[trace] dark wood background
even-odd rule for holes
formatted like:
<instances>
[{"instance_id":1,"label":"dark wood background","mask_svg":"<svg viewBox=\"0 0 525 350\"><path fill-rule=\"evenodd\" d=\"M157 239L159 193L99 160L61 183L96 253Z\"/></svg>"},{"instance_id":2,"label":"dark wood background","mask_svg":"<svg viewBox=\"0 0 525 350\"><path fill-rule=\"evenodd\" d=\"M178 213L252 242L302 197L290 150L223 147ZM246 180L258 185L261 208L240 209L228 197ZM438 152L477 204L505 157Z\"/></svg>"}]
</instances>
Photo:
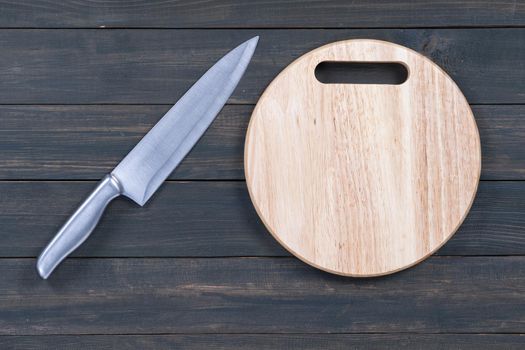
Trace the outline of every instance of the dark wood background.
<instances>
[{"instance_id":1,"label":"dark wood background","mask_svg":"<svg viewBox=\"0 0 525 350\"><path fill-rule=\"evenodd\" d=\"M0 349L135 349L139 348L358 349L524 349L525 337L525 2L516 0L354 1L301 0L153 1L2 0L0 6ZM482 181L472 211L454 238L432 257L413 268L390 276L370 279L343 278L315 270L290 256L266 232L252 208L244 183L242 162L244 135L253 105L272 78L296 57L322 44L347 38L378 38L409 46L434 60L453 77L471 103L481 134L483 153ZM45 282L37 278L34 258L98 180L116 164L179 97L215 61L233 47L256 34L261 37L257 51L242 82L210 130L144 209L123 198L113 203L92 237Z\"/></svg>"}]
</instances>

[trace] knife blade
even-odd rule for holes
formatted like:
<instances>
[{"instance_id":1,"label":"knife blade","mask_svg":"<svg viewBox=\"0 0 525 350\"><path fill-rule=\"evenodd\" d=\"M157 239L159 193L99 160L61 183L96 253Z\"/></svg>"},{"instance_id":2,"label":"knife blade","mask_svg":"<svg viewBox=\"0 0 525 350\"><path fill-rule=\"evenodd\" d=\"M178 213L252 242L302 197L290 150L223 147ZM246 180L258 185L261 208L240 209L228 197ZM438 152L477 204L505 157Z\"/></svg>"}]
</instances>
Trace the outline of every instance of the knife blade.
<instances>
[{"instance_id":1,"label":"knife blade","mask_svg":"<svg viewBox=\"0 0 525 350\"><path fill-rule=\"evenodd\" d=\"M122 160L113 171L102 179L94 190L62 227L42 252L37 261L37 270L42 279L47 279L56 267L88 238L100 219L107 205L115 198L121 195L127 196L141 206L145 204L169 175L177 166L202 136L229 98L246 70L257 45L258 37L254 37L235 48L223 57L204 74L177 102Z\"/></svg>"}]
</instances>

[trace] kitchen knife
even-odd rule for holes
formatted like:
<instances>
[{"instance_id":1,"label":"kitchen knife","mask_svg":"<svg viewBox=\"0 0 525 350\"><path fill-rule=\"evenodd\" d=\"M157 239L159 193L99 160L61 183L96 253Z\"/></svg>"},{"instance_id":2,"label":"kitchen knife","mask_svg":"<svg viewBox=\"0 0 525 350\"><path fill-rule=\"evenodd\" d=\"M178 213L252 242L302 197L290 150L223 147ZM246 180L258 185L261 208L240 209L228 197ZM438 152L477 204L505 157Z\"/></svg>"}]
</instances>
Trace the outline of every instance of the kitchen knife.
<instances>
[{"instance_id":1,"label":"kitchen knife","mask_svg":"<svg viewBox=\"0 0 525 350\"><path fill-rule=\"evenodd\" d=\"M42 252L37 261L37 269L40 276L45 280L62 261L85 241L96 226L104 210L111 200L121 195L127 196L142 207L162 183L177 166L197 142L215 118L233 92L248 66L257 44L259 37L255 37L240 45L222 58L203 75L157 123L116 167L112 172L103 178L95 189L63 226Z\"/></svg>"}]
</instances>

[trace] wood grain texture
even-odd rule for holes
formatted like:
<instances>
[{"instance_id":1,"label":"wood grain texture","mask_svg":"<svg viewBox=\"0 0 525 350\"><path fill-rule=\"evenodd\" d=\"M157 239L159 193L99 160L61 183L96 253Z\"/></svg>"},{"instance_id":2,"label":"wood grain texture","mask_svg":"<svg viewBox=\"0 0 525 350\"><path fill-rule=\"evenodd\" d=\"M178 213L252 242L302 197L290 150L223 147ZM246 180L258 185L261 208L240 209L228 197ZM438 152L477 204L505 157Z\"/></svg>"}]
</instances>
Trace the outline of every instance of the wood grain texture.
<instances>
[{"instance_id":1,"label":"wood grain texture","mask_svg":"<svg viewBox=\"0 0 525 350\"><path fill-rule=\"evenodd\" d=\"M54 180L97 180L112 170L119 161L171 106L167 105L97 105L56 105L52 106L0 105L0 179ZM203 179L244 180L243 154L245 135L253 105L227 105L196 146L169 179ZM508 105L492 106L471 106L481 135L482 155L482 180L525 180L525 105Z\"/></svg>"},{"instance_id":2,"label":"wood grain texture","mask_svg":"<svg viewBox=\"0 0 525 350\"><path fill-rule=\"evenodd\" d=\"M171 107L171 105L125 106L114 105L110 106L8 106L0 106L0 179L74 179L99 179L112 170L119 162L160 119ZM172 179L240 179L244 178L242 157L246 129L252 106L234 106L225 107L194 148L170 177Z\"/></svg>"},{"instance_id":3,"label":"wood grain texture","mask_svg":"<svg viewBox=\"0 0 525 350\"><path fill-rule=\"evenodd\" d=\"M72 27L144 27L167 28L235 28L276 27L283 28L306 27L312 28L371 27L499 26L525 26L525 7L521 1L471 0L454 1L438 0L430 2L422 0L410 1L383 0L379 1L310 0L304 1L259 0L255 1L232 0L182 1L142 0L130 2L111 1L39 0L7 1L0 1L0 27L49 27L53 28Z\"/></svg>"},{"instance_id":4,"label":"wood grain texture","mask_svg":"<svg viewBox=\"0 0 525 350\"><path fill-rule=\"evenodd\" d=\"M482 179L491 180L525 180L525 105L516 105L514 106L472 106L480 134L482 149Z\"/></svg>"},{"instance_id":5,"label":"wood grain texture","mask_svg":"<svg viewBox=\"0 0 525 350\"><path fill-rule=\"evenodd\" d=\"M159 191L145 207L141 208L124 199L114 201L91 237L73 255L86 257L196 257L259 256L290 256L263 227L252 207L244 182L168 182L161 187ZM35 257L81 201L95 186L96 182L0 182L0 220L1 224L0 257ZM465 222L451 240L436 253L442 255L525 255L525 182L494 182L481 182L476 200Z\"/></svg>"},{"instance_id":6,"label":"wood grain texture","mask_svg":"<svg viewBox=\"0 0 525 350\"><path fill-rule=\"evenodd\" d=\"M325 271L348 276L368 277L392 273L414 265L430 255L450 239L464 219L474 200L481 170L481 146L477 127L469 105L459 89L446 73L423 56L404 47L387 42L363 39L342 41L326 45L305 54L280 73L264 92L253 112L246 136L245 159L246 182L255 208L271 234L288 250L302 260ZM316 78L314 72L319 63L328 62L401 62L410 73L402 85L350 84L322 84Z\"/></svg>"},{"instance_id":7,"label":"wood grain texture","mask_svg":"<svg viewBox=\"0 0 525 350\"><path fill-rule=\"evenodd\" d=\"M232 334L222 335L204 334L202 335L110 335L58 336L0 336L0 348L16 350L42 350L51 349L55 350L70 349L87 350L97 349L101 350L120 349L124 350L147 349L161 350L168 349L184 349L189 350L211 348L221 350L252 349L264 350L295 349L303 349L366 350L374 349L381 350L401 349L412 350L420 349L437 350L447 349L454 350L491 350L498 347L508 350L521 350L525 345L525 335L515 334L500 335L486 334L330 334Z\"/></svg>"},{"instance_id":8,"label":"wood grain texture","mask_svg":"<svg viewBox=\"0 0 525 350\"><path fill-rule=\"evenodd\" d=\"M432 258L413 268L385 278L365 279L351 279L320 272L292 258L156 259L67 259L49 280L43 283L36 274L33 259L7 259L0 261L0 273L3 281L0 287L0 333L4 335L196 333L398 333L412 332L417 333L514 333L522 331L525 320L525 275L525 257L487 257L453 258Z\"/></svg>"},{"instance_id":9,"label":"wood grain texture","mask_svg":"<svg viewBox=\"0 0 525 350\"><path fill-rule=\"evenodd\" d=\"M355 38L382 39L407 46L429 57L449 73L462 90L470 103L496 104L525 102L522 85L525 80L525 29L467 29L459 31L450 29L320 30L87 30L1 30L0 73L0 104L143 104L172 104L219 58L236 45L255 35L261 36L258 47L245 75L229 101L233 103L255 103L263 90L280 71L300 55L329 42Z\"/></svg>"}]
</instances>

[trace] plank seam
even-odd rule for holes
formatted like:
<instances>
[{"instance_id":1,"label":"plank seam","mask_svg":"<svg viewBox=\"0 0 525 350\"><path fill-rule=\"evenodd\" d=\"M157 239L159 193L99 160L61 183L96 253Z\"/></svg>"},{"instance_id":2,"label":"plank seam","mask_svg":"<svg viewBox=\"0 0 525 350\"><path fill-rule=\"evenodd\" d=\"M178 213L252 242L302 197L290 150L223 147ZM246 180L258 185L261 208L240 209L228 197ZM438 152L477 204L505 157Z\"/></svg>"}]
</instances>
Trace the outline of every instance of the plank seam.
<instances>
[{"instance_id":1,"label":"plank seam","mask_svg":"<svg viewBox=\"0 0 525 350\"><path fill-rule=\"evenodd\" d=\"M66 336L141 336L166 336L177 335L184 336L207 335L318 335L322 336L339 335L483 335L487 336L492 335L514 335L525 336L525 333L521 332L476 333L456 332L323 332L314 332L310 333L302 332L256 332L252 333L240 332L221 332L217 333L205 332L197 332L193 333L181 332L183 333L175 332L171 333L161 332L157 333L153 332L154 333L59 333L37 334L26 333L16 334L6 334L0 335L0 338L7 337L43 337Z\"/></svg>"},{"instance_id":2,"label":"plank seam","mask_svg":"<svg viewBox=\"0 0 525 350\"><path fill-rule=\"evenodd\" d=\"M247 27L233 26L188 27L156 27L146 26L142 27L138 26L108 26L103 25L87 27L28 27L0 27L0 30L98 30L102 31L121 30L352 30L373 29L384 30L407 29L413 29L417 30L432 29L468 30L475 29L516 29L525 28L525 24L517 24L515 25L468 25L434 26L310 26L306 27L302 26L291 26L287 27L271 26L251 26Z\"/></svg>"}]
</instances>

